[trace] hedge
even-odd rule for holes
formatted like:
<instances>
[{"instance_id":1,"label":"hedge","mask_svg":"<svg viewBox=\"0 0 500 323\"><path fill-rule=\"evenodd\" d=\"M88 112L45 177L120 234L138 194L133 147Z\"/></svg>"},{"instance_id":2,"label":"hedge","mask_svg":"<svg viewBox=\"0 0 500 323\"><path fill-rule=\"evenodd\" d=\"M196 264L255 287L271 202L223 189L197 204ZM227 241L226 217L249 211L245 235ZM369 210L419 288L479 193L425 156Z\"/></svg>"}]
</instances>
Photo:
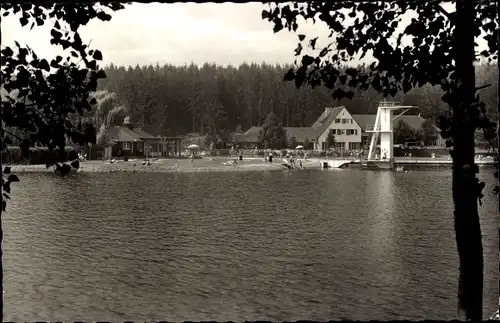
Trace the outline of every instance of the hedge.
<instances>
[{"instance_id":1,"label":"hedge","mask_svg":"<svg viewBox=\"0 0 500 323\"><path fill-rule=\"evenodd\" d=\"M57 160L58 156L58 150L52 151L45 148L30 148L30 154L28 158L24 158L21 151L20 147L8 147L8 150L1 153L2 161L5 164L29 164L33 165L38 164L48 164L53 162ZM76 151L72 147L68 147L63 154L63 161L73 160L77 159L78 155Z\"/></svg>"}]
</instances>

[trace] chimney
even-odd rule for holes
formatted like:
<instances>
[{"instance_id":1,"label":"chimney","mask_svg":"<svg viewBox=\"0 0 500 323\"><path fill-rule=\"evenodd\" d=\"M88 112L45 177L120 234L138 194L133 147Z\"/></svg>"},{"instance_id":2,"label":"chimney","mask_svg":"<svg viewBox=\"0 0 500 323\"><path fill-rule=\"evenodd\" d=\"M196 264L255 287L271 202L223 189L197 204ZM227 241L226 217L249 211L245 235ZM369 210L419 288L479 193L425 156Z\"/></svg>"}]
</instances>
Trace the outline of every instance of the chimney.
<instances>
[{"instance_id":1,"label":"chimney","mask_svg":"<svg viewBox=\"0 0 500 323\"><path fill-rule=\"evenodd\" d=\"M325 108L324 117L326 117L330 114L333 109L334 108L328 107Z\"/></svg>"},{"instance_id":2,"label":"chimney","mask_svg":"<svg viewBox=\"0 0 500 323\"><path fill-rule=\"evenodd\" d=\"M128 116L124 118L123 126L128 128L132 130L134 127L132 123L130 121L130 117Z\"/></svg>"}]
</instances>

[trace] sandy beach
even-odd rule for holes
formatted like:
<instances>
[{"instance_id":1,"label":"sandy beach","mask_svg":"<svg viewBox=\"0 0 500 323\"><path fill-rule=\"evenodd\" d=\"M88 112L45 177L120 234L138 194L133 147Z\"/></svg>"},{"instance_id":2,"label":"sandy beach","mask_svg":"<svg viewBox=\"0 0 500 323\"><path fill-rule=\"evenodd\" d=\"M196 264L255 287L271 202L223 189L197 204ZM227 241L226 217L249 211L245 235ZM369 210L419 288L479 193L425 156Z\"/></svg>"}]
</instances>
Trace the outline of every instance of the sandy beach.
<instances>
[{"instance_id":1,"label":"sandy beach","mask_svg":"<svg viewBox=\"0 0 500 323\"><path fill-rule=\"evenodd\" d=\"M237 162L235 165L223 165L232 159L230 158L220 158L216 159L210 158L197 159L192 162L187 159L160 159L151 161L151 166L143 165L143 160L131 160L127 161L119 160L112 163L101 161L88 161L80 163L80 167L78 172L108 173L109 172L222 172L227 171L231 172L238 171L284 171L289 169L284 167L276 159L273 163L265 162L263 158L253 158L249 157ZM44 165L5 165L11 167L11 171L15 173L38 172L54 172L53 167L48 168ZM309 159L303 163L304 168L319 168L320 164L318 159Z\"/></svg>"}]
</instances>

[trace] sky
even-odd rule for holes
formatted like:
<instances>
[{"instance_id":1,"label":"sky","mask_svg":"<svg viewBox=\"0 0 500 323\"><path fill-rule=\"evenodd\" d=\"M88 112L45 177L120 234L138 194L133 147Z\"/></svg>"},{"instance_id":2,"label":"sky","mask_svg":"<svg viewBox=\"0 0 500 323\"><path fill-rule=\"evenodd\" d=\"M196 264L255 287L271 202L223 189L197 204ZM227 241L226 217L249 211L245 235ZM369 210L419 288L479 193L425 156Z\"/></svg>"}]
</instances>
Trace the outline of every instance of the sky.
<instances>
[{"instance_id":1,"label":"sky","mask_svg":"<svg viewBox=\"0 0 500 323\"><path fill-rule=\"evenodd\" d=\"M297 35L286 30L274 35L272 23L261 19L261 11L268 6L261 3L226 3L222 4L206 3L177 3L173 4L151 3L147 4L133 3L122 10L114 12L110 22L92 21L82 29L82 39L92 40L91 47L100 49L104 57L104 64L112 62L117 65L167 64L182 65L192 62L200 64L211 62L223 65L230 64L237 65L245 61L250 62L286 63L294 60L293 52L297 45ZM27 44L36 51L39 57L53 57L58 51L49 43L51 24L33 29L22 28L17 18L11 16L2 19L2 46L13 44L14 40ZM312 26L302 26L303 30L327 36L328 32L326 28Z\"/></svg>"},{"instance_id":2,"label":"sky","mask_svg":"<svg viewBox=\"0 0 500 323\"><path fill-rule=\"evenodd\" d=\"M103 22L96 19L80 30L84 41L91 41L91 48L98 48L104 55L104 64L126 65L168 64L181 65L192 63L201 64L208 62L223 65L238 65L244 62L291 63L295 59L294 52L298 42L297 34L286 30L274 34L272 23L261 19L261 12L268 6L261 3L176 3L172 4L154 3L134 3L121 10L113 13L111 21ZM50 30L53 24L49 22L40 27L36 26L31 30L21 26L16 16L2 17L2 46L13 45L15 40L22 44L27 44L34 49L38 56L50 58L61 53L61 49L50 44ZM310 37L319 36L318 47L326 44L329 31L323 23L299 24L298 33L303 33ZM410 15L403 19L409 21Z\"/></svg>"}]
</instances>

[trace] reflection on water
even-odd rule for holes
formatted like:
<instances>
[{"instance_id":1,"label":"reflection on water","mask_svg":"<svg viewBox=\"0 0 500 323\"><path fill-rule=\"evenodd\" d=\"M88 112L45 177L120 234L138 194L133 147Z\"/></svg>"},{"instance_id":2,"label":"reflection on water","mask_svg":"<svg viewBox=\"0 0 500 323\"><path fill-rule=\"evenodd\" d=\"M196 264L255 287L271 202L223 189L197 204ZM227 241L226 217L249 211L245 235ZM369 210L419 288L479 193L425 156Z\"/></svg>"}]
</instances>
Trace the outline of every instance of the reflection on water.
<instances>
[{"instance_id":1,"label":"reflection on water","mask_svg":"<svg viewBox=\"0 0 500 323\"><path fill-rule=\"evenodd\" d=\"M456 317L456 290L458 262L454 238L449 173L440 171L400 173L348 170L334 171L162 174L142 173L81 174L65 179L43 174L25 174L13 193L13 199L4 218L5 310L7 320L130 320L212 320L216 321L326 319L451 319ZM485 313L494 313L497 304L496 245L497 218L494 198L487 197L481 209L485 257ZM492 174L485 180L494 181Z\"/></svg>"}]
</instances>

